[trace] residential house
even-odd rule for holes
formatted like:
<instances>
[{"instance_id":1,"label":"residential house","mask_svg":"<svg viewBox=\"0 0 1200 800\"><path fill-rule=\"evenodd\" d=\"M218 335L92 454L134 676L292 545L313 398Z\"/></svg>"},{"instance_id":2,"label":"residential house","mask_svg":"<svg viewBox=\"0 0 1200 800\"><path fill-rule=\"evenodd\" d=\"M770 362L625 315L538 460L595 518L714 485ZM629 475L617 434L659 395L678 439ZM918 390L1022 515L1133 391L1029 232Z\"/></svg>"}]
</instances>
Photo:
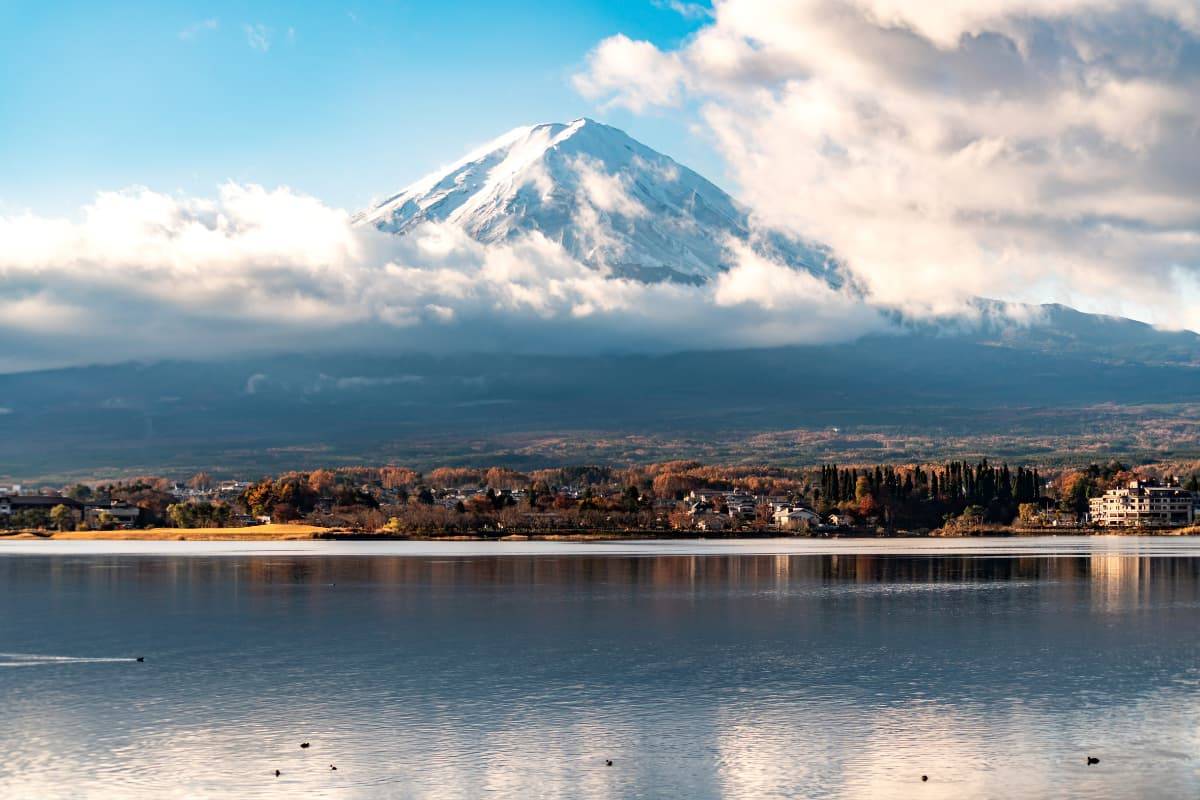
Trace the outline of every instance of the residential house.
<instances>
[{"instance_id":1,"label":"residential house","mask_svg":"<svg viewBox=\"0 0 1200 800\"><path fill-rule=\"evenodd\" d=\"M102 519L110 519L118 528L129 529L135 527L140 521L142 514L142 509L135 505L113 500L109 505L103 505L89 506L85 509L84 518L89 525L97 526L102 524Z\"/></svg>"},{"instance_id":2,"label":"residential house","mask_svg":"<svg viewBox=\"0 0 1200 800\"><path fill-rule=\"evenodd\" d=\"M785 530L793 530L817 526L820 522L820 516L812 509L800 506L777 508L774 513L774 524L779 528Z\"/></svg>"},{"instance_id":3,"label":"residential house","mask_svg":"<svg viewBox=\"0 0 1200 800\"><path fill-rule=\"evenodd\" d=\"M729 516L733 518L753 520L757 515L757 501L753 496L743 492L736 492L726 495L725 500Z\"/></svg>"}]
</instances>

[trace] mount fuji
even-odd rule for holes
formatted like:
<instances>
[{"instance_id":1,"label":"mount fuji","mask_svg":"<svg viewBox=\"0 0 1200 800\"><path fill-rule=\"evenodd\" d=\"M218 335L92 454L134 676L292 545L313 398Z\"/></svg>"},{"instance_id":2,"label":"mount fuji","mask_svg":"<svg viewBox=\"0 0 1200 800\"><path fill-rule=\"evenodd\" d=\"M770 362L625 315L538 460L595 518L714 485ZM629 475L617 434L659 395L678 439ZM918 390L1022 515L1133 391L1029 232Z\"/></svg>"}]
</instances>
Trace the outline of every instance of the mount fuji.
<instances>
[{"instance_id":1,"label":"mount fuji","mask_svg":"<svg viewBox=\"0 0 1200 800\"><path fill-rule=\"evenodd\" d=\"M429 175L356 217L356 223L403 235L425 222L452 223L483 243L496 243L536 232L559 244L577 260L615 276L650 282L669 281L701 284L731 266L727 244L738 241L777 261L821 276L834 285L842 283L836 263L824 247L756 228L748 210L704 177L614 128L585 118L567 124L551 123L516 128L445 169Z\"/></svg>"}]
</instances>

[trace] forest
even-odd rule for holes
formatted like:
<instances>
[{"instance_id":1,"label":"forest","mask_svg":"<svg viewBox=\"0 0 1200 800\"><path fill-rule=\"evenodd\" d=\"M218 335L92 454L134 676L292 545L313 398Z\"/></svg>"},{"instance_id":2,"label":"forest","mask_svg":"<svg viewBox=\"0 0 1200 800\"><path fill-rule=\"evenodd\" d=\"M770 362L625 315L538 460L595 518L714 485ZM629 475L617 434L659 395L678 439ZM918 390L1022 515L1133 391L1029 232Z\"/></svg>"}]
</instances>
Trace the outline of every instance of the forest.
<instances>
[{"instance_id":1,"label":"forest","mask_svg":"<svg viewBox=\"0 0 1200 800\"><path fill-rule=\"evenodd\" d=\"M137 527L211 528L240 527L268 522L305 524L328 529L410 535L498 535L527 532L731 530L751 533L779 527L779 509L809 509L812 513L794 534L825 534L833 527L880 534L946 532L984 527L1060 525L1080 520L1090 498L1135 476L1168 479L1179 475L1185 488L1200 490L1200 469L1196 463L1158 463L1133 467L1115 460L1075 469L1050 469L983 460L920 464L822 465L803 467L759 465L717 465L685 460L631 466L581 465L522 472L503 465L484 468L445 466L424 472L400 466L350 467L287 472L244 482L216 479L202 471L181 482L161 476L42 489L42 494L58 495L99 513L71 516L60 510L23 511L0 519L7 529L83 527L104 529L118 524L104 509L112 504L138 508ZM734 500L739 512L729 513ZM724 525L713 517L728 517Z\"/></svg>"}]
</instances>

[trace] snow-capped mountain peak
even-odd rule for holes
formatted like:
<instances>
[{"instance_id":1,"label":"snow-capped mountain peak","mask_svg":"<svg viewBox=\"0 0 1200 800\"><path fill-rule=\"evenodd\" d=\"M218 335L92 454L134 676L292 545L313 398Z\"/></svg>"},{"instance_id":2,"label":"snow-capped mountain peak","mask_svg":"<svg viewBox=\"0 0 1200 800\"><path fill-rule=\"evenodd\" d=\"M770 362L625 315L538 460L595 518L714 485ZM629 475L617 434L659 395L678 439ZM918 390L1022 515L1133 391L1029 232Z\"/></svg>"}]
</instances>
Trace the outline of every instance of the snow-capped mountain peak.
<instances>
[{"instance_id":1,"label":"snow-capped mountain peak","mask_svg":"<svg viewBox=\"0 0 1200 800\"><path fill-rule=\"evenodd\" d=\"M457 224L477 240L490 244L537 232L560 244L578 260L617 275L645 280L705 281L729 266L728 240L750 241L786 263L833 277L826 252L776 235L753 236L747 211L723 191L693 171L610 126L583 117L568 124L548 123L517 128L477 149L449 167L426 176L357 217L357 222L401 235L428 221Z\"/></svg>"}]
</instances>

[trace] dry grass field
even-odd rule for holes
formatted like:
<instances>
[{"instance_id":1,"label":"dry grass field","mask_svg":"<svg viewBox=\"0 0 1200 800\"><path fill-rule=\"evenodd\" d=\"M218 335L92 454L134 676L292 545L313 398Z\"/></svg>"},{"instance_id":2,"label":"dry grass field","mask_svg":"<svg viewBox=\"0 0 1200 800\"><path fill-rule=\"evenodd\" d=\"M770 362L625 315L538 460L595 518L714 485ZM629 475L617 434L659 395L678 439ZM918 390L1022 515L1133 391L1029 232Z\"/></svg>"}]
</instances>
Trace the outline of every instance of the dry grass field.
<instances>
[{"instance_id":1,"label":"dry grass field","mask_svg":"<svg viewBox=\"0 0 1200 800\"><path fill-rule=\"evenodd\" d=\"M141 530L40 532L21 532L6 538L76 540L183 540L206 541L237 540L288 540L309 539L328 529L300 524L270 524L266 525L236 528L156 528Z\"/></svg>"}]
</instances>

